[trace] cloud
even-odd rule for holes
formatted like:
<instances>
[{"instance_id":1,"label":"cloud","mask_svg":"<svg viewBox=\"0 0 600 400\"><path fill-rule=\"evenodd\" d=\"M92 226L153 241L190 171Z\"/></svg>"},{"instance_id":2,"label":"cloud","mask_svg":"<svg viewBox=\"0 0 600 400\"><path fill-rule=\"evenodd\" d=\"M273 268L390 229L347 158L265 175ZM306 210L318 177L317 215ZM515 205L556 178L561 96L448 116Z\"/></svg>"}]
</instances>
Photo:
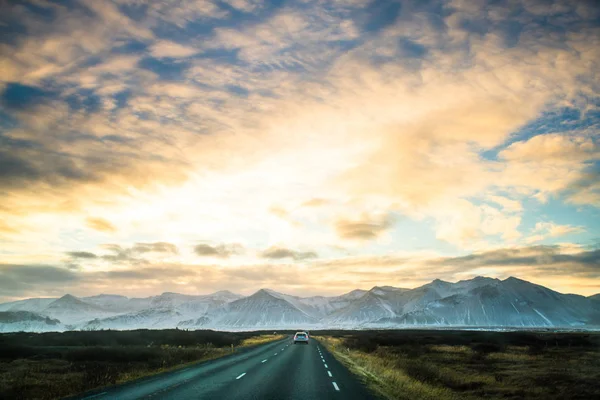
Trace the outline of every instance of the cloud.
<instances>
[{"instance_id":1,"label":"cloud","mask_svg":"<svg viewBox=\"0 0 600 400\"><path fill-rule=\"evenodd\" d=\"M552 162L565 163L573 161L586 161L594 159L600 159L600 147L593 137L585 135L553 134L541 134L524 141L515 142L499 153L499 156L507 160L516 160L520 162Z\"/></svg>"},{"instance_id":2,"label":"cloud","mask_svg":"<svg viewBox=\"0 0 600 400\"><path fill-rule=\"evenodd\" d=\"M311 199L306 201L302 203L303 208L304 207L318 207L329 204L329 200L320 198L313 198Z\"/></svg>"},{"instance_id":3,"label":"cloud","mask_svg":"<svg viewBox=\"0 0 600 400\"><path fill-rule=\"evenodd\" d=\"M553 270L553 265L570 265L579 269L586 274L600 276L600 250L581 251L576 253L570 254L566 253L558 246L549 246L541 245L521 248L512 248L476 253L467 256L442 258L433 262L438 265L446 265L459 266L465 268L492 267L509 267L522 266L534 268L541 268L547 273L560 274L564 275L566 271ZM569 270L569 274L575 272Z\"/></svg>"},{"instance_id":4,"label":"cloud","mask_svg":"<svg viewBox=\"0 0 600 400\"><path fill-rule=\"evenodd\" d=\"M102 232L113 233L117 231L116 227L108 221L102 218L94 218L90 217L86 219L86 225L91 228L98 231Z\"/></svg>"},{"instance_id":5,"label":"cloud","mask_svg":"<svg viewBox=\"0 0 600 400\"><path fill-rule=\"evenodd\" d=\"M574 233L581 233L586 230L582 227L578 226L566 225L562 225L551 222L538 222L532 230L530 236L526 238L525 242L530 243L539 242L547 238L553 238L562 236Z\"/></svg>"},{"instance_id":6,"label":"cloud","mask_svg":"<svg viewBox=\"0 0 600 400\"><path fill-rule=\"evenodd\" d=\"M207 244L199 244L194 247L194 253L199 256L204 256L226 258L234 255L238 255L243 254L244 250L243 246L239 244L221 244L216 246L212 246Z\"/></svg>"},{"instance_id":7,"label":"cloud","mask_svg":"<svg viewBox=\"0 0 600 400\"><path fill-rule=\"evenodd\" d=\"M393 224L393 219L390 214L379 216L372 216L364 213L360 218L348 220L349 219L339 219L335 224L335 229L338 236L344 239L371 240L377 238L382 234L391 228Z\"/></svg>"},{"instance_id":8,"label":"cloud","mask_svg":"<svg viewBox=\"0 0 600 400\"><path fill-rule=\"evenodd\" d=\"M112 280L114 279L126 281L132 279L152 281L159 281L164 278L178 278L195 276L197 273L177 264L174 268L169 268L169 266L157 267L150 267L138 268L134 270L130 269L120 270L114 270L94 273L92 278Z\"/></svg>"},{"instance_id":9,"label":"cloud","mask_svg":"<svg viewBox=\"0 0 600 400\"><path fill-rule=\"evenodd\" d=\"M75 251L77 252L67 252L67 253L70 257L75 258L92 259L97 258L97 255L93 253L89 252L79 251Z\"/></svg>"},{"instance_id":10,"label":"cloud","mask_svg":"<svg viewBox=\"0 0 600 400\"><path fill-rule=\"evenodd\" d=\"M117 244L104 244L100 247L110 253L99 256L101 259L109 262L118 264L121 263L137 265L145 265L150 263L146 257L150 257L156 261L162 261L163 258L167 258L178 255L179 251L176 245L166 242L139 243L139 242L127 248Z\"/></svg>"},{"instance_id":11,"label":"cloud","mask_svg":"<svg viewBox=\"0 0 600 400\"><path fill-rule=\"evenodd\" d=\"M549 195L565 194L568 200L578 204L598 205L595 181L588 178L594 174L590 168L590 164L600 159L600 149L594 137L593 131L568 132L563 134L544 134L535 136L527 140L515 142L499 153L499 157L508 161L504 176L502 180L515 186L525 187L538 191L538 196L544 199Z\"/></svg>"},{"instance_id":12,"label":"cloud","mask_svg":"<svg viewBox=\"0 0 600 400\"><path fill-rule=\"evenodd\" d=\"M518 213L523 211L523 207L520 201L514 200L503 196L491 195L488 196L488 200L499 205L507 212L511 212Z\"/></svg>"},{"instance_id":13,"label":"cloud","mask_svg":"<svg viewBox=\"0 0 600 400\"><path fill-rule=\"evenodd\" d=\"M151 46L150 51L152 56L160 58L168 57L177 58L183 58L191 56L201 51L202 50L192 47L186 46L173 42L165 40L160 40L162 41L157 41Z\"/></svg>"},{"instance_id":14,"label":"cloud","mask_svg":"<svg viewBox=\"0 0 600 400\"><path fill-rule=\"evenodd\" d=\"M246 12L252 12L262 7L265 3L261 0L225 0L226 3L239 10Z\"/></svg>"},{"instance_id":15,"label":"cloud","mask_svg":"<svg viewBox=\"0 0 600 400\"><path fill-rule=\"evenodd\" d=\"M24 265L0 264L0 288L3 295L14 296L22 295L34 291L41 291L41 288L47 289L51 287L56 290L64 285L78 281L79 277L77 273L66 268L58 267L47 265ZM60 289L58 291L64 290Z\"/></svg>"},{"instance_id":16,"label":"cloud","mask_svg":"<svg viewBox=\"0 0 600 400\"><path fill-rule=\"evenodd\" d=\"M384 237L394 247L415 231L436 251L463 253L523 245L537 235L541 243L553 243L552 229L526 233L527 224L538 219L542 200L551 221L559 206L565 220L582 221L581 243L598 236L592 209L600 204L596 97L600 90L597 4L556 0L549 8L530 2L403 2L401 7L357 1L290 3L282 7L251 1L154 1L140 8L125 0L101 4L89 0L78 6L39 1L43 16L21 1L4 7L6 39L0 46L0 93L5 112L0 129L0 218L6 256L15 264L60 262L74 239L82 249L93 248L99 231L120 236L121 245L93 251L99 257L85 260L94 268L122 268L167 262L198 263L198 256L212 256L211 263L231 265L229 242L239 241L261 250L280 242L292 249L311 249L321 260L342 244L349 253L380 262L383 245L366 241ZM181 248L198 236L211 239L191 255L150 246L169 238ZM395 279L392 268L409 268L400 264L366 277L368 270L352 267L365 285L379 279ZM397 226L372 210L383 210L411 221ZM250 250L235 260L250 264L266 261ZM285 285L309 279L289 273ZM350 272L338 281L340 288L354 280ZM139 237L149 242L140 248Z\"/></svg>"},{"instance_id":17,"label":"cloud","mask_svg":"<svg viewBox=\"0 0 600 400\"><path fill-rule=\"evenodd\" d=\"M279 260L282 259L290 258L294 260L305 260L318 257L317 253L313 251L297 251L286 248L280 247L275 246L267 249L262 252L261 255L262 258Z\"/></svg>"},{"instance_id":18,"label":"cloud","mask_svg":"<svg viewBox=\"0 0 600 400\"><path fill-rule=\"evenodd\" d=\"M136 243L132 248L133 252L142 254L143 253L165 253L178 254L178 248L174 244L165 242L155 242L153 243Z\"/></svg>"}]
</instances>

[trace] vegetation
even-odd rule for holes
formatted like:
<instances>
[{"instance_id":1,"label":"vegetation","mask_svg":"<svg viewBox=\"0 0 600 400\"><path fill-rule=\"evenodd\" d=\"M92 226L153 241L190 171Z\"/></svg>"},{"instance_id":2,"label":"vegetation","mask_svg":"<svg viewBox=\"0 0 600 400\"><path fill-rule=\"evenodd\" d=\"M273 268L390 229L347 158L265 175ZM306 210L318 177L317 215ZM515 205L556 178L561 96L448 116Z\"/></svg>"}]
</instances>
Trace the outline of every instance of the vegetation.
<instances>
[{"instance_id":1,"label":"vegetation","mask_svg":"<svg viewBox=\"0 0 600 400\"><path fill-rule=\"evenodd\" d=\"M406 331L321 332L318 339L369 386L384 397L391 399L465 399L471 398L534 399L583 399L600 398L600 334L584 333L487 332L441 331Z\"/></svg>"},{"instance_id":2,"label":"vegetation","mask_svg":"<svg viewBox=\"0 0 600 400\"><path fill-rule=\"evenodd\" d=\"M256 336L245 339L242 341L241 346L252 346L265 343L276 340L283 339L285 335L279 334L269 334L271 335L266 334L264 335Z\"/></svg>"},{"instance_id":3,"label":"vegetation","mask_svg":"<svg viewBox=\"0 0 600 400\"><path fill-rule=\"evenodd\" d=\"M182 367L195 363L229 354L237 348L250 346L281 338L281 336L259 332L239 332L189 331L173 329L169 330L102 331L51 333L20 333L0 334L0 399L54 399L86 391L95 388L124 382L141 377Z\"/></svg>"}]
</instances>

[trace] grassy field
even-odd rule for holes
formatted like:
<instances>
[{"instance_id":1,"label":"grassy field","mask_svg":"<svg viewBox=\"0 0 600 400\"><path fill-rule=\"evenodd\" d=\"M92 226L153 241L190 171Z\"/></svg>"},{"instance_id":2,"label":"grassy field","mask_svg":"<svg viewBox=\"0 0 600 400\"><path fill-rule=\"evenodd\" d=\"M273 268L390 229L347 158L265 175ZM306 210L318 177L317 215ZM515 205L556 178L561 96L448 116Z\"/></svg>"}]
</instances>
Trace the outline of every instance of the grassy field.
<instances>
[{"instance_id":1,"label":"grassy field","mask_svg":"<svg viewBox=\"0 0 600 400\"><path fill-rule=\"evenodd\" d=\"M318 339L341 361L384 398L395 399L533 399L600 399L600 334L572 333L490 332L430 331L408 331L350 332L319 333Z\"/></svg>"},{"instance_id":2,"label":"grassy field","mask_svg":"<svg viewBox=\"0 0 600 400\"><path fill-rule=\"evenodd\" d=\"M231 353L235 349L256 345L281 338L283 336L256 332L234 332L166 330L138 330L134 331L105 331L50 333L22 333L0 334L0 399L54 399L86 391L98 387L125 382L137 378L185 366Z\"/></svg>"}]
</instances>

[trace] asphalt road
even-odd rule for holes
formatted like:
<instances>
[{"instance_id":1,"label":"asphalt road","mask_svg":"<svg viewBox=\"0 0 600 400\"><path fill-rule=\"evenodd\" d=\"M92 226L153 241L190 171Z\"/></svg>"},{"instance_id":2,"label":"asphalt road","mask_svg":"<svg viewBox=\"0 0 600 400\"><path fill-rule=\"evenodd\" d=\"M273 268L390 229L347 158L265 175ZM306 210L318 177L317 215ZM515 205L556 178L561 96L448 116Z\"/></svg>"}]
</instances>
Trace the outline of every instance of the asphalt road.
<instances>
[{"instance_id":1,"label":"asphalt road","mask_svg":"<svg viewBox=\"0 0 600 400\"><path fill-rule=\"evenodd\" d=\"M224 399L228 400L255 399L260 400L291 399L311 400L316 399L342 399L347 400L376 399L357 379L322 346L316 340L311 340L309 345L298 344L294 345L291 337L282 340L261 345L240 353L207 362L191 367L132 382L100 391L91 392L78 399L113 399L117 400L142 399Z\"/></svg>"}]
</instances>

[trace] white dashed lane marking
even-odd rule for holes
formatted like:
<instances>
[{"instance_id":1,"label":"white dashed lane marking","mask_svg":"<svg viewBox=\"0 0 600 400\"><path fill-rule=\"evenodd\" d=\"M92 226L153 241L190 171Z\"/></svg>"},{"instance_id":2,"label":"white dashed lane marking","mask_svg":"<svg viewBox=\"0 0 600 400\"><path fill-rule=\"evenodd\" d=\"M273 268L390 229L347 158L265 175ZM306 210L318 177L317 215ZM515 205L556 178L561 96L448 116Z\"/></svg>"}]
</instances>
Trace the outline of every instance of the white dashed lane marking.
<instances>
[{"instance_id":1,"label":"white dashed lane marking","mask_svg":"<svg viewBox=\"0 0 600 400\"><path fill-rule=\"evenodd\" d=\"M340 390L336 382L332 382L333 385L336 391L340 391Z\"/></svg>"},{"instance_id":2,"label":"white dashed lane marking","mask_svg":"<svg viewBox=\"0 0 600 400\"><path fill-rule=\"evenodd\" d=\"M245 371L244 373L240 374L237 378L236 376L236 380L238 380L242 378L242 377L246 375Z\"/></svg>"},{"instance_id":3,"label":"white dashed lane marking","mask_svg":"<svg viewBox=\"0 0 600 400\"><path fill-rule=\"evenodd\" d=\"M329 369L328 368L328 365L326 364L324 364L325 368Z\"/></svg>"},{"instance_id":4,"label":"white dashed lane marking","mask_svg":"<svg viewBox=\"0 0 600 400\"><path fill-rule=\"evenodd\" d=\"M332 378L332 375L330 371L327 371L327 372L330 378L331 376Z\"/></svg>"},{"instance_id":5,"label":"white dashed lane marking","mask_svg":"<svg viewBox=\"0 0 600 400\"><path fill-rule=\"evenodd\" d=\"M263 363L264 363L268 360L266 359L265 359L260 362Z\"/></svg>"}]
</instances>

